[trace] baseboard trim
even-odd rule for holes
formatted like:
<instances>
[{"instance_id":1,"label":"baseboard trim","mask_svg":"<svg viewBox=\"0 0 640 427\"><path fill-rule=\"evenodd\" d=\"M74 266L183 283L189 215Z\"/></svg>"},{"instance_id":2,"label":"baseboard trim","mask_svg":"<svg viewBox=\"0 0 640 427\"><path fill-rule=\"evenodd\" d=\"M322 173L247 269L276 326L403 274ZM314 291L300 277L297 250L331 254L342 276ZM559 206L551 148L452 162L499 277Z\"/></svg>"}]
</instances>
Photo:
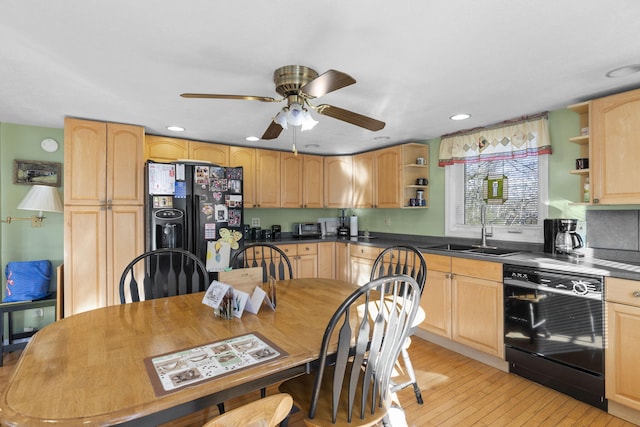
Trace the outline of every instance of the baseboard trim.
<instances>
[{"instance_id":1,"label":"baseboard trim","mask_svg":"<svg viewBox=\"0 0 640 427\"><path fill-rule=\"evenodd\" d=\"M608 399L608 412L609 414L634 424L640 425L640 411L633 409Z\"/></svg>"},{"instance_id":2,"label":"baseboard trim","mask_svg":"<svg viewBox=\"0 0 640 427\"><path fill-rule=\"evenodd\" d=\"M458 353L505 372L508 372L508 362L499 358L461 344L424 330L418 329L414 332L414 335L445 348Z\"/></svg>"}]
</instances>

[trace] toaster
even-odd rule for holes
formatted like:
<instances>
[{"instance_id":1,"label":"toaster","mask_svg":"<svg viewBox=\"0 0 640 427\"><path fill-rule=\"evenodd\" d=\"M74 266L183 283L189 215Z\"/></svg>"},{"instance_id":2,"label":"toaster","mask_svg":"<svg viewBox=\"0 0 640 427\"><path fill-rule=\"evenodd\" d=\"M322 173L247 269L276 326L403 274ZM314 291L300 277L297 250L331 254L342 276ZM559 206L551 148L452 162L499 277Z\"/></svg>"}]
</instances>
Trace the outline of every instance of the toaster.
<instances>
[{"instance_id":1,"label":"toaster","mask_svg":"<svg viewBox=\"0 0 640 427\"><path fill-rule=\"evenodd\" d=\"M322 231L321 224L316 222L317 223L293 223L292 237L311 237L320 238L322 235Z\"/></svg>"}]
</instances>

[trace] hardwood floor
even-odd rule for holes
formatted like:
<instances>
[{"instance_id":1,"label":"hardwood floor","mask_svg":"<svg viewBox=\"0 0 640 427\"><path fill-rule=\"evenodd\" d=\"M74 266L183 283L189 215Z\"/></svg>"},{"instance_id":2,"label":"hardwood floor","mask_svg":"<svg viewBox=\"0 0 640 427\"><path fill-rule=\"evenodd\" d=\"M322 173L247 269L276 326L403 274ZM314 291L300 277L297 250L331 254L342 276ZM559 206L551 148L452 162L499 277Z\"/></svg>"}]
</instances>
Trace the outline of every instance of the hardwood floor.
<instances>
[{"instance_id":1,"label":"hardwood floor","mask_svg":"<svg viewBox=\"0 0 640 427\"><path fill-rule=\"evenodd\" d=\"M514 375L503 372L413 336L410 352L424 399L424 405L417 404L411 387L398 392L397 398L404 410L407 427L454 426L587 426L630 427L634 425L560 393ZM182 420L168 424L172 426L198 426L209 417L218 414L215 409L199 413ZM19 357L19 352L5 355L5 366L0 368L0 387L4 387ZM231 409L258 397L257 393L226 403L227 408ZM299 411L291 417L289 425L295 427L303 426L302 415ZM273 387L268 390L268 394L275 393L277 388ZM400 421L395 427L404 426Z\"/></svg>"}]
</instances>

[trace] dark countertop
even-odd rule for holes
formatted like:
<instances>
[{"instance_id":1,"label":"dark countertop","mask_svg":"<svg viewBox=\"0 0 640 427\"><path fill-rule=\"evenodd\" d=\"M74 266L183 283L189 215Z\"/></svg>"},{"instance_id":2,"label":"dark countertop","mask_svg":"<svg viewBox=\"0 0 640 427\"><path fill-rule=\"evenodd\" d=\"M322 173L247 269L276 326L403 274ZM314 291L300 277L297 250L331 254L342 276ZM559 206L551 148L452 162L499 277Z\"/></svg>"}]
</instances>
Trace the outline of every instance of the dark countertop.
<instances>
[{"instance_id":1,"label":"dark countertop","mask_svg":"<svg viewBox=\"0 0 640 427\"><path fill-rule=\"evenodd\" d=\"M368 239L363 236L348 238L339 238L335 236L329 236L322 238L295 238L284 232L282 239L268 242L274 244L317 243L330 241L361 244L379 247L386 247L399 244L405 244L415 246L425 253L488 261L501 263L534 267L584 274L613 277L640 281L640 265L632 263L596 258L587 256L578 258L564 255L554 255L543 252L541 244L527 244L508 242L490 242L490 244L503 248L513 249L516 253L504 256L499 256L437 249L433 247L449 243L464 244L471 245L478 244L477 240L469 239L400 235L377 233Z\"/></svg>"}]
</instances>

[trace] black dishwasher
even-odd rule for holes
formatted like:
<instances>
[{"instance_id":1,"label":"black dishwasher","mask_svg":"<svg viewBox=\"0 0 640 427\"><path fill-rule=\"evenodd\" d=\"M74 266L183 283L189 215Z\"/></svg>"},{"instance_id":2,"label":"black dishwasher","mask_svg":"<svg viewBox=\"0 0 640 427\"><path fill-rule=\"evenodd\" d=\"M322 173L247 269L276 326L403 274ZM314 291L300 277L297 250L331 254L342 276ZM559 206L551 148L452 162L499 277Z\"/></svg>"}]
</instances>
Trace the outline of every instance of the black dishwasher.
<instances>
[{"instance_id":1,"label":"black dishwasher","mask_svg":"<svg viewBox=\"0 0 640 427\"><path fill-rule=\"evenodd\" d=\"M591 405L606 410L604 374L604 348L605 340L603 278L599 276L570 273L538 268L504 264L504 292L505 326L504 330L505 354L511 372L562 392Z\"/></svg>"}]
</instances>

